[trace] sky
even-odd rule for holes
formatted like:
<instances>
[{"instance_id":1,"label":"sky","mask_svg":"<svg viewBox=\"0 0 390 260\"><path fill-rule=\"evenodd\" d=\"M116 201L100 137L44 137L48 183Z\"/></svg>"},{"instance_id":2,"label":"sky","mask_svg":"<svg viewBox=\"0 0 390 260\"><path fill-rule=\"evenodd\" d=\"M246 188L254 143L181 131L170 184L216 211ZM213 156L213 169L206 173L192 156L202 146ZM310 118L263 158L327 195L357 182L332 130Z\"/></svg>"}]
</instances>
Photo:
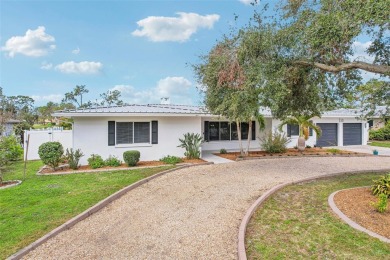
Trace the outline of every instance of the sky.
<instances>
[{"instance_id":1,"label":"sky","mask_svg":"<svg viewBox=\"0 0 390 260\"><path fill-rule=\"evenodd\" d=\"M199 56L205 54L233 27L239 28L247 24L255 9L262 8L263 2L256 6L250 4L251 0L163 0L147 1L137 0L95 1L91 0L77 1L36 1L0 0L0 84L5 95L27 95L34 99L37 106L45 104L49 101L60 102L66 92L70 92L76 85L85 85L89 92L83 99L94 101L100 99L100 94L110 90L121 90L123 102L140 104L159 103L162 97L169 97L172 104L201 105L201 97L197 89L197 83L191 64L200 63ZM368 43L363 40L356 43L356 56L360 55Z\"/></svg>"}]
</instances>

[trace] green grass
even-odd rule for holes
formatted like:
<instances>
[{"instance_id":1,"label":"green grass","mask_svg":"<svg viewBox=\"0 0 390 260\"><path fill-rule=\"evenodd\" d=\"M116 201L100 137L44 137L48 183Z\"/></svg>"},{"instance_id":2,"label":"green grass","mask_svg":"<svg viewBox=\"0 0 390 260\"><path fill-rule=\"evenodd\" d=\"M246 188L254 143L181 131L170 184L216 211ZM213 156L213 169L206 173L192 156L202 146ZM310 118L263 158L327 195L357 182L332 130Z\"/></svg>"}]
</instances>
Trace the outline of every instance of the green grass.
<instances>
[{"instance_id":1,"label":"green grass","mask_svg":"<svg viewBox=\"0 0 390 260\"><path fill-rule=\"evenodd\" d=\"M46 176L37 176L36 172L43 164L39 161L32 161L27 164L27 174L26 178L21 185L14 187L0 190L0 259L3 259L29 244L63 223L110 195L124 187L129 185L139 180L152 175L163 170L173 168L172 166L124 171L93 173L84 173L68 175ZM18 179L23 181L23 162L18 162L13 165L11 165L8 172L4 174L4 179L9 180Z\"/></svg>"},{"instance_id":2,"label":"green grass","mask_svg":"<svg viewBox=\"0 0 390 260\"><path fill-rule=\"evenodd\" d=\"M326 149L327 152L335 154L338 154L342 152L340 149L334 148L333 148Z\"/></svg>"},{"instance_id":3,"label":"green grass","mask_svg":"<svg viewBox=\"0 0 390 260\"><path fill-rule=\"evenodd\" d=\"M346 188L371 185L373 180L379 176L374 174L361 174L357 175L346 175L308 183L289 186L275 193L255 214L248 226L246 241L248 259L389 259L390 253L390 245L382 242L352 228L337 218L331 211L327 202L328 196L335 191Z\"/></svg>"},{"instance_id":4,"label":"green grass","mask_svg":"<svg viewBox=\"0 0 390 260\"><path fill-rule=\"evenodd\" d=\"M382 147L386 147L390 148L390 141L373 141L369 144L372 146Z\"/></svg>"}]
</instances>

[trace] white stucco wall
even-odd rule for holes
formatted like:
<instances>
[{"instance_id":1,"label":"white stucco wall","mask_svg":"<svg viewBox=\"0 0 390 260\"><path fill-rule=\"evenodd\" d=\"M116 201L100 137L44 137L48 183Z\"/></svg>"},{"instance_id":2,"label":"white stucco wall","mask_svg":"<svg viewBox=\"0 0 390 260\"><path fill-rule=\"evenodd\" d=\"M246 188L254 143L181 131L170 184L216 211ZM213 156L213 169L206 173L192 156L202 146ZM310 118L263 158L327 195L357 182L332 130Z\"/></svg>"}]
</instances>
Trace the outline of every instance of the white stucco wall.
<instances>
[{"instance_id":1,"label":"white stucco wall","mask_svg":"<svg viewBox=\"0 0 390 260\"><path fill-rule=\"evenodd\" d=\"M150 160L157 160L167 155L171 155L183 157L185 149L177 147L179 144L179 138L182 138L184 134L188 132L201 134L201 118L193 116L189 117L184 116L176 117L171 117L94 117L74 118L74 138L73 143L75 149L81 149L85 156L81 158L80 163L83 165L87 164L87 159L93 154L99 154L105 159L112 155L116 156L123 161L123 152L129 150L138 150L141 154L141 160L145 161ZM137 122L149 122L154 120L158 121L158 144L133 144L117 146L108 146L108 121Z\"/></svg>"}]
</instances>

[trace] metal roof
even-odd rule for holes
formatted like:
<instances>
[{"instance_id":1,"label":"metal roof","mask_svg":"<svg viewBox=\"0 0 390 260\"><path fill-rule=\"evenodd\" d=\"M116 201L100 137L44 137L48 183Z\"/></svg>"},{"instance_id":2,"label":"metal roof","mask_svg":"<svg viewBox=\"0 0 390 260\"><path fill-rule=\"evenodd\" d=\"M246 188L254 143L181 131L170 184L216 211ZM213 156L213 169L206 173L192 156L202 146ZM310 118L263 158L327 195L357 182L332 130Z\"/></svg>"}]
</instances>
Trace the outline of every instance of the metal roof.
<instances>
[{"instance_id":1,"label":"metal roof","mask_svg":"<svg viewBox=\"0 0 390 260\"><path fill-rule=\"evenodd\" d=\"M194 116L198 115L209 116L214 116L205 107L201 106L178 105L166 104L148 104L144 105L134 104L130 104L132 105L117 106L99 107L56 111L53 115L56 116L111 116L129 116L127 115L141 116L154 114L155 115L190 115ZM338 109L335 110L324 112L321 117L358 117L361 115L361 111L357 109ZM267 117L273 117L269 108L260 108L260 113Z\"/></svg>"},{"instance_id":2,"label":"metal roof","mask_svg":"<svg viewBox=\"0 0 390 260\"><path fill-rule=\"evenodd\" d=\"M204 114L208 114L208 111L204 107L198 106L181 105L161 104L148 104L144 105L132 104L132 105L100 107L80 109L64 110L57 111L53 114L57 116L66 115L71 115L75 116L83 114L190 114L195 115Z\"/></svg>"}]
</instances>

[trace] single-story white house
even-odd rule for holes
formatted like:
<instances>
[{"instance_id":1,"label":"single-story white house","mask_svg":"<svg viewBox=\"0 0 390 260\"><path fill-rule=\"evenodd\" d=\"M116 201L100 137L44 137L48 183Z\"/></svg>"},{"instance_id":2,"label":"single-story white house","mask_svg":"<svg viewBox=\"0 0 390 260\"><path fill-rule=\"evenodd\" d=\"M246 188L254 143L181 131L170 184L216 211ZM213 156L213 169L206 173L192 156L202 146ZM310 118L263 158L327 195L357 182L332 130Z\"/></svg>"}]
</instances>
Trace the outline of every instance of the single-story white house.
<instances>
[{"instance_id":1,"label":"single-story white house","mask_svg":"<svg viewBox=\"0 0 390 260\"><path fill-rule=\"evenodd\" d=\"M52 115L66 117L74 119L73 132L73 148L82 150L85 155L81 160L81 164L86 164L91 154L98 154L105 158L114 155L121 159L124 151L131 150L139 150L141 154L141 160L157 160L167 155L184 157L184 149L178 147L180 138L187 132L201 134L205 141L202 145L202 151L218 151L222 148L229 150L238 150L239 147L235 123L230 123L223 118L211 114L202 107L196 106L162 104L133 105L106 107L58 111ZM356 110L341 109L325 113L321 118L313 118L313 122L320 126L322 130L322 135L318 140L313 132L306 143L311 146L337 146L366 144L368 140L368 122L357 118ZM281 121L273 118L269 111L263 110L266 125L265 130L260 131L258 123L254 122L253 134L250 149L255 150L261 149L260 138L270 131L276 131ZM295 147L299 132L298 126L284 126L284 131L291 139L288 147ZM242 139L248 139L248 125L242 123Z\"/></svg>"}]
</instances>

